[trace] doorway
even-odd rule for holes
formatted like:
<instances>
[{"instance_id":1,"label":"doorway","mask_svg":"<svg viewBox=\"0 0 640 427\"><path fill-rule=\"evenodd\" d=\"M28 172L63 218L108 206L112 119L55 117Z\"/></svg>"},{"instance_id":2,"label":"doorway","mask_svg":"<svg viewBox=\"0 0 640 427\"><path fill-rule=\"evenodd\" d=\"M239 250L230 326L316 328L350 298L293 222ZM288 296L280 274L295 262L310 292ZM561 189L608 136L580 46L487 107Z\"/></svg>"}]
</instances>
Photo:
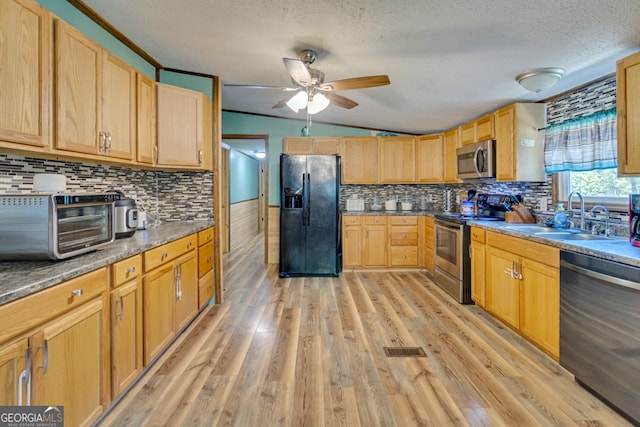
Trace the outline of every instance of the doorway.
<instances>
[{"instance_id":1,"label":"doorway","mask_svg":"<svg viewBox=\"0 0 640 427\"><path fill-rule=\"evenodd\" d=\"M232 215L232 209L238 206L231 203L230 186L230 175L229 164L230 148L258 161L258 167L257 200L251 204L257 212L252 212L256 222L251 221L251 224L243 224L242 227L247 226L251 227L255 226L258 232L266 234L268 227L267 203L268 195L268 188L269 142L268 135L244 134L222 134L223 150L221 174L223 188L222 193L223 200L221 200L223 229L222 242L223 252L227 252L232 248L233 234L242 219ZM264 153L264 158L259 154Z\"/></svg>"}]
</instances>

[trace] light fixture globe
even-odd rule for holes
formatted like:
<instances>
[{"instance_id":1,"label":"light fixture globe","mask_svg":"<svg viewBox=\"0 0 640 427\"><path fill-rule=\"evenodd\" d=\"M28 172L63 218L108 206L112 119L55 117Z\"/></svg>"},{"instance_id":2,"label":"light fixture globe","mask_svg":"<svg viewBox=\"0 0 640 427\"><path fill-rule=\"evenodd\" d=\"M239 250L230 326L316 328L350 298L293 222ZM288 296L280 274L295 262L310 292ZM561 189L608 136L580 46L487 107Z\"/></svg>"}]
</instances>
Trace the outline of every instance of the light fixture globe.
<instances>
[{"instance_id":1,"label":"light fixture globe","mask_svg":"<svg viewBox=\"0 0 640 427\"><path fill-rule=\"evenodd\" d=\"M539 68L524 72L516 76L515 80L528 91L534 92L538 93L551 87L556 84L561 77L565 74L565 70L561 68Z\"/></svg>"}]
</instances>

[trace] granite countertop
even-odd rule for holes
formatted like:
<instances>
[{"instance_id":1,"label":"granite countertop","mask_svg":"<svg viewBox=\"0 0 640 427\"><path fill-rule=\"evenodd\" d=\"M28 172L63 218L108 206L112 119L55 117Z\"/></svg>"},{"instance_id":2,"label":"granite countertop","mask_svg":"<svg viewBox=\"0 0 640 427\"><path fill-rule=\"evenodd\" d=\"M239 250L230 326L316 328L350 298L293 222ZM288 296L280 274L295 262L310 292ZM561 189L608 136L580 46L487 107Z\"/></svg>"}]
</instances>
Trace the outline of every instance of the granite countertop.
<instances>
[{"instance_id":1,"label":"granite countertop","mask_svg":"<svg viewBox=\"0 0 640 427\"><path fill-rule=\"evenodd\" d=\"M355 211L341 210L341 214L347 216L432 216L432 217L436 214L442 212L436 211L407 210L394 210L396 211L382 209L384 210L373 210Z\"/></svg>"},{"instance_id":2,"label":"granite countertop","mask_svg":"<svg viewBox=\"0 0 640 427\"><path fill-rule=\"evenodd\" d=\"M20 261L0 262L0 305L9 302L55 285L81 275L161 245L181 238L212 226L213 221L185 221L183 222L168 222L143 230L139 230L131 237L116 240L106 248L64 260L56 261Z\"/></svg>"},{"instance_id":3,"label":"granite countertop","mask_svg":"<svg viewBox=\"0 0 640 427\"><path fill-rule=\"evenodd\" d=\"M622 238L614 237L605 240L565 241L539 236L532 233L504 228L510 226L519 225L497 221L489 221L475 220L467 222L469 225L478 227L487 230L501 233L556 247L560 249L576 252L630 265L640 267L640 247L635 247L630 244L627 238ZM519 224L522 225L536 225L534 224Z\"/></svg>"}]
</instances>

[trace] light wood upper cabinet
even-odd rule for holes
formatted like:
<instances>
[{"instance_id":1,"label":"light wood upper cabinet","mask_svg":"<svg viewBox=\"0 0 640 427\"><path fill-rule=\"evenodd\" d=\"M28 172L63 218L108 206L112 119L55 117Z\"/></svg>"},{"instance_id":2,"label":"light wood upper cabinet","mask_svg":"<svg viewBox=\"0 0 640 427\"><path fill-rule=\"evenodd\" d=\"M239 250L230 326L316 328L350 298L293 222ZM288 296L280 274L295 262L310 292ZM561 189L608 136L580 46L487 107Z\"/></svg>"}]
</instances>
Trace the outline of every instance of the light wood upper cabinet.
<instances>
[{"instance_id":1,"label":"light wood upper cabinet","mask_svg":"<svg viewBox=\"0 0 640 427\"><path fill-rule=\"evenodd\" d=\"M517 103L500 109L495 113L496 145L496 175L497 181L544 181L546 177L544 170L544 158L543 133L541 129L545 128L546 105L538 103Z\"/></svg>"},{"instance_id":2,"label":"light wood upper cabinet","mask_svg":"<svg viewBox=\"0 0 640 427\"><path fill-rule=\"evenodd\" d=\"M284 139L283 154L295 154L305 155L312 154L325 155L340 154L340 137L320 137L316 138L304 137L286 137Z\"/></svg>"},{"instance_id":3,"label":"light wood upper cabinet","mask_svg":"<svg viewBox=\"0 0 640 427\"><path fill-rule=\"evenodd\" d=\"M393 137L381 137L378 142L379 148L379 179L381 183L414 183L416 180L415 174L416 160L416 138L408 136L397 136Z\"/></svg>"},{"instance_id":4,"label":"light wood upper cabinet","mask_svg":"<svg viewBox=\"0 0 640 427\"><path fill-rule=\"evenodd\" d=\"M443 182L444 176L444 135L441 133L437 134L419 136L416 140L416 181L419 183L439 183Z\"/></svg>"},{"instance_id":5,"label":"light wood upper cabinet","mask_svg":"<svg viewBox=\"0 0 640 427\"><path fill-rule=\"evenodd\" d=\"M162 166L196 168L202 167L204 160L203 144L204 140L203 115L203 99L204 95L200 92L160 83L157 83L157 139L158 155L157 164Z\"/></svg>"},{"instance_id":6,"label":"light wood upper cabinet","mask_svg":"<svg viewBox=\"0 0 640 427\"><path fill-rule=\"evenodd\" d=\"M55 70L56 130L56 148L62 150L103 156L131 161L133 157L135 144L135 71L131 66L104 50L92 40L61 20L55 20L55 30L56 66Z\"/></svg>"},{"instance_id":7,"label":"light wood upper cabinet","mask_svg":"<svg viewBox=\"0 0 640 427\"><path fill-rule=\"evenodd\" d=\"M155 82L141 73L137 73L137 96L136 101L137 107L136 111L137 123L137 132L136 141L137 153L136 158L139 163L150 164L155 164L156 144L156 95Z\"/></svg>"},{"instance_id":8,"label":"light wood upper cabinet","mask_svg":"<svg viewBox=\"0 0 640 427\"><path fill-rule=\"evenodd\" d=\"M4 142L43 148L48 147L50 143L51 60L51 27L52 17L48 11L34 2L26 0L1 0L0 5L0 55L2 63L0 69L0 145Z\"/></svg>"},{"instance_id":9,"label":"light wood upper cabinet","mask_svg":"<svg viewBox=\"0 0 640 427\"><path fill-rule=\"evenodd\" d=\"M344 184L357 184L378 183L378 139L375 137L343 137L341 141L341 182Z\"/></svg>"},{"instance_id":10,"label":"light wood upper cabinet","mask_svg":"<svg viewBox=\"0 0 640 427\"><path fill-rule=\"evenodd\" d=\"M489 139L493 139L495 137L494 126L494 118L493 114L489 114L465 124L459 127L461 145L465 145Z\"/></svg>"},{"instance_id":11,"label":"light wood upper cabinet","mask_svg":"<svg viewBox=\"0 0 640 427\"><path fill-rule=\"evenodd\" d=\"M457 177L457 162L456 149L460 146L459 141L459 129L457 128L444 133L444 182L449 183L461 182Z\"/></svg>"},{"instance_id":12,"label":"light wood upper cabinet","mask_svg":"<svg viewBox=\"0 0 640 427\"><path fill-rule=\"evenodd\" d=\"M100 74L102 62L102 50L96 43L69 25L59 20L55 20L55 45L56 59L55 63L56 145L58 149L90 154L98 154L104 147L100 110L101 87L102 81Z\"/></svg>"},{"instance_id":13,"label":"light wood upper cabinet","mask_svg":"<svg viewBox=\"0 0 640 427\"><path fill-rule=\"evenodd\" d=\"M640 175L640 52L617 61L617 87L616 91L618 154L618 176L635 176Z\"/></svg>"}]
</instances>

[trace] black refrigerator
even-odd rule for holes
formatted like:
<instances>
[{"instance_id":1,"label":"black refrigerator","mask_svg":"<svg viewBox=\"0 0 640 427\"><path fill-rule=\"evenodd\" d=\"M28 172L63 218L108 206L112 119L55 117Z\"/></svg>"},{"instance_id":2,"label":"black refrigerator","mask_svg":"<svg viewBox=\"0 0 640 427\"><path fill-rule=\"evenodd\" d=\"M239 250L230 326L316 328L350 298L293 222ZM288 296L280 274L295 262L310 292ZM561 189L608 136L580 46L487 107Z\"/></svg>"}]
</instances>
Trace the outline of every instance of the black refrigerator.
<instances>
[{"instance_id":1,"label":"black refrigerator","mask_svg":"<svg viewBox=\"0 0 640 427\"><path fill-rule=\"evenodd\" d=\"M341 270L339 195L340 158L336 155L291 155L281 154L280 162L280 277L322 276L338 276Z\"/></svg>"}]
</instances>

